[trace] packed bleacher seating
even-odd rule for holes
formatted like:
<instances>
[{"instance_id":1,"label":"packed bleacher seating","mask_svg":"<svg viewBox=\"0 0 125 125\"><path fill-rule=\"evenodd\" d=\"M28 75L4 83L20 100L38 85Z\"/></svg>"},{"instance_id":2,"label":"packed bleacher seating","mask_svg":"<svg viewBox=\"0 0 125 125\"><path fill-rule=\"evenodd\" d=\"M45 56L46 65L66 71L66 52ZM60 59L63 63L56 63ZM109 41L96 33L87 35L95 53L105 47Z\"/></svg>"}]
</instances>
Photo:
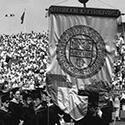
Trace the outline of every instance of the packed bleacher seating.
<instances>
[{"instance_id":1,"label":"packed bleacher seating","mask_svg":"<svg viewBox=\"0 0 125 125\"><path fill-rule=\"evenodd\" d=\"M14 34L10 35L1 35L0 38L0 84L2 88L3 89L7 89L16 87L33 88L35 87L33 86L38 86L44 83L45 72L47 60L48 38L48 34L46 33L38 33L31 31L33 32L27 33L19 33L15 35Z\"/></svg>"}]
</instances>

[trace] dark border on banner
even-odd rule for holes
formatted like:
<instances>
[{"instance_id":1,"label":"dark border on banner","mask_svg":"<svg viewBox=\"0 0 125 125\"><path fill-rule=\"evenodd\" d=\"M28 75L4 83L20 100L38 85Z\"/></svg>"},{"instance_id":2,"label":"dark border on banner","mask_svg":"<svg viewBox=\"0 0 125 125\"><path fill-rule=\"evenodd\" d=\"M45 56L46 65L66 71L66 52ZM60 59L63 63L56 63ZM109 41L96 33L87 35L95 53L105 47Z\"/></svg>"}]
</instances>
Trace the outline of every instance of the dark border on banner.
<instances>
[{"instance_id":1,"label":"dark border on banner","mask_svg":"<svg viewBox=\"0 0 125 125\"><path fill-rule=\"evenodd\" d=\"M62 6L50 6L49 9L49 14L61 14L76 15L81 15L92 16L111 17L116 17L116 18L120 16L121 14L120 10L116 9L109 9L95 8L91 8L77 7Z\"/></svg>"}]
</instances>

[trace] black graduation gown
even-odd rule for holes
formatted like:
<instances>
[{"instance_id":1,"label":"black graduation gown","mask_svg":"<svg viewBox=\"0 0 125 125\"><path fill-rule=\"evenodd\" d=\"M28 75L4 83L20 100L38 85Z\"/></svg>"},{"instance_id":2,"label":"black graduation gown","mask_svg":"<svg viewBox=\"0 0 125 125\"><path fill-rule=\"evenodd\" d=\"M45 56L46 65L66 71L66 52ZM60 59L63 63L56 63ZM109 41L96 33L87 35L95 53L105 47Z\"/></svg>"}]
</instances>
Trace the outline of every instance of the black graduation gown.
<instances>
[{"instance_id":1,"label":"black graduation gown","mask_svg":"<svg viewBox=\"0 0 125 125\"><path fill-rule=\"evenodd\" d=\"M41 108L39 108L36 112L36 125L47 125L47 107L45 106L41 106Z\"/></svg>"},{"instance_id":2,"label":"black graduation gown","mask_svg":"<svg viewBox=\"0 0 125 125\"><path fill-rule=\"evenodd\" d=\"M0 110L0 125L5 125L5 119L4 121L6 113L6 112L2 110Z\"/></svg>"},{"instance_id":3,"label":"black graduation gown","mask_svg":"<svg viewBox=\"0 0 125 125\"><path fill-rule=\"evenodd\" d=\"M0 110L0 125L10 125L11 117L9 113L9 112L2 110Z\"/></svg>"},{"instance_id":4,"label":"black graduation gown","mask_svg":"<svg viewBox=\"0 0 125 125\"><path fill-rule=\"evenodd\" d=\"M86 115L84 118L76 122L75 121L75 125L107 125L105 123L98 115L94 116Z\"/></svg>"},{"instance_id":5,"label":"black graduation gown","mask_svg":"<svg viewBox=\"0 0 125 125\"><path fill-rule=\"evenodd\" d=\"M59 108L55 105L53 104L49 106L45 105L39 109L36 113L36 117L37 125L56 125L54 124L60 125L58 113L59 113Z\"/></svg>"},{"instance_id":6,"label":"black graduation gown","mask_svg":"<svg viewBox=\"0 0 125 125\"><path fill-rule=\"evenodd\" d=\"M22 104L13 102L14 101L10 101L8 109L9 109L9 112L11 116L10 115L11 118L10 125L18 125L20 121L22 118Z\"/></svg>"},{"instance_id":7,"label":"black graduation gown","mask_svg":"<svg viewBox=\"0 0 125 125\"><path fill-rule=\"evenodd\" d=\"M47 115L48 119L49 125L56 125L54 124L60 125L58 113L59 113L59 108L54 104L52 105L47 107L47 111L48 117Z\"/></svg>"},{"instance_id":8,"label":"black graduation gown","mask_svg":"<svg viewBox=\"0 0 125 125\"><path fill-rule=\"evenodd\" d=\"M35 111L34 111L33 107L29 106L30 107L23 107L23 118L24 122L23 125L36 125L35 115Z\"/></svg>"},{"instance_id":9,"label":"black graduation gown","mask_svg":"<svg viewBox=\"0 0 125 125\"><path fill-rule=\"evenodd\" d=\"M112 122L112 116L113 108L113 104L110 100L107 104L108 105L106 105L101 109L102 113L102 119L105 121L106 125L107 125L111 124L109 123Z\"/></svg>"}]
</instances>

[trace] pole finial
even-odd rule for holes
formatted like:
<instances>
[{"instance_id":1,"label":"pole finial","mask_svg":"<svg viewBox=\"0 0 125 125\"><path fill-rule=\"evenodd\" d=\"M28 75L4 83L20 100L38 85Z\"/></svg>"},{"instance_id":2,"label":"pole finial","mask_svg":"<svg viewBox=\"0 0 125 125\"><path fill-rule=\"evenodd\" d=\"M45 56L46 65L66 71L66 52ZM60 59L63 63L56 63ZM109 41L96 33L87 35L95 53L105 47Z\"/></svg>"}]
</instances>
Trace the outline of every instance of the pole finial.
<instances>
[{"instance_id":1,"label":"pole finial","mask_svg":"<svg viewBox=\"0 0 125 125\"><path fill-rule=\"evenodd\" d=\"M83 7L86 7L86 3L90 0L77 0L85 6Z\"/></svg>"}]
</instances>

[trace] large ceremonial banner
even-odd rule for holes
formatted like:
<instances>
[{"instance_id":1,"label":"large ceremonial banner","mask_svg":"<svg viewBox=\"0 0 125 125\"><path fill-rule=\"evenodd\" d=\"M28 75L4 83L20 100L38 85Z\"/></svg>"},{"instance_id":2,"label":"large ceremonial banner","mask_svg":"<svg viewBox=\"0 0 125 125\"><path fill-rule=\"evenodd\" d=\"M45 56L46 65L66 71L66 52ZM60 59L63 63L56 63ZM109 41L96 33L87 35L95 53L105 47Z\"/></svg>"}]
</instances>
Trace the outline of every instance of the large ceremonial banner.
<instances>
[{"instance_id":1,"label":"large ceremonial banner","mask_svg":"<svg viewBox=\"0 0 125 125\"><path fill-rule=\"evenodd\" d=\"M61 107L65 106L68 109L64 109L70 114L72 106L76 106L80 104L80 98L77 96L78 89L84 89L85 84L91 84L93 80L99 81L101 80L106 81L110 83L112 78L113 72L113 59L115 50L114 39L117 34L117 19L120 14L119 10L86 8L70 7L66 7L52 6L49 8L50 30L50 42L49 46L50 58L50 64L48 64L47 71L48 74L56 74L66 76L67 81L71 83L73 90L75 90L75 97L65 103L64 100L62 103L61 99L63 100L66 96L68 100L73 94L68 94L62 97L63 93L68 93L65 91L61 91L63 87L56 86L58 89L57 93L58 105ZM76 116L72 112L71 115L75 120L79 120L83 115L82 113ZM88 106L87 105L86 98L82 97L85 99L84 103L84 107ZM73 103L74 99L74 103L79 102L79 103L75 104L70 104ZM70 108L69 110L68 105Z\"/></svg>"}]
</instances>

